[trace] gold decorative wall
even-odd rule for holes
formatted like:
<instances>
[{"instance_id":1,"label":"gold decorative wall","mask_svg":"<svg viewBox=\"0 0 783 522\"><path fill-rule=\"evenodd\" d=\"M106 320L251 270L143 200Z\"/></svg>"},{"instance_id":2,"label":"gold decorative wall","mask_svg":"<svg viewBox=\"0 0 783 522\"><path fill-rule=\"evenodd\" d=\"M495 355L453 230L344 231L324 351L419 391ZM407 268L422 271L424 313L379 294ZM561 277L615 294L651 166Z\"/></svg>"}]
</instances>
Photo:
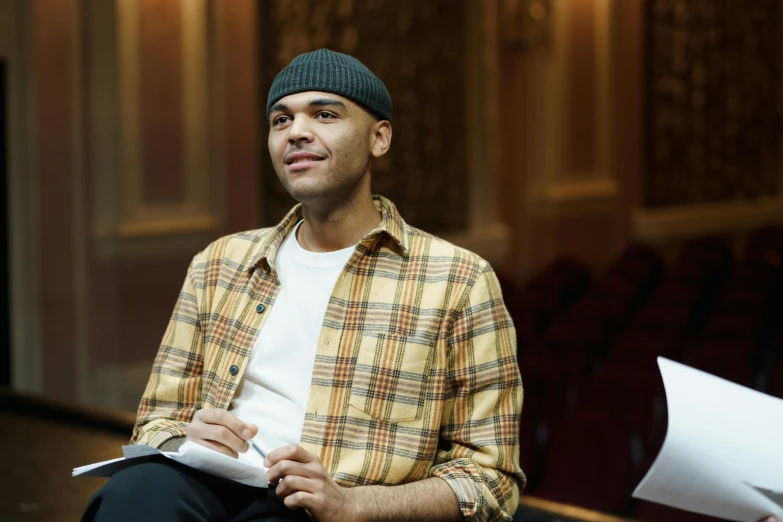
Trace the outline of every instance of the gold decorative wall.
<instances>
[{"instance_id":1,"label":"gold decorative wall","mask_svg":"<svg viewBox=\"0 0 783 522\"><path fill-rule=\"evenodd\" d=\"M781 192L780 147L781 7L778 0L731 1L723 0L652 0L646 3L647 69L646 167L642 184L642 203L647 209L703 203L750 200L778 196Z\"/></svg>"},{"instance_id":2,"label":"gold decorative wall","mask_svg":"<svg viewBox=\"0 0 783 522\"><path fill-rule=\"evenodd\" d=\"M465 10L462 1L446 0L299 0L295 1L276 0L263 3L262 23L262 88L261 119L265 120L266 94L276 74L298 54L324 47L353 55L367 65L388 86L394 105L392 149L386 158L374 164L373 191L391 197L409 223L432 232L459 232L468 226L468 181L464 115L466 110ZM267 157L262 173L262 211L265 225L276 223L294 203L279 183ZM265 132L262 132L261 148L266 149Z\"/></svg>"}]
</instances>

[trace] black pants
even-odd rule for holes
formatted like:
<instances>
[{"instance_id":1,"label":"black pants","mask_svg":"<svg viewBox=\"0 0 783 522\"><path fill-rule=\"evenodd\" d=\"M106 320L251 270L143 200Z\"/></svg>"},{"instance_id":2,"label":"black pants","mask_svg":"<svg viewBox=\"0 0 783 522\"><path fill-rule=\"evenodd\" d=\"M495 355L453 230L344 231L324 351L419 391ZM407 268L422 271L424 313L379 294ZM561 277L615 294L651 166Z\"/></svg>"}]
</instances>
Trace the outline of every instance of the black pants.
<instances>
[{"instance_id":1,"label":"black pants","mask_svg":"<svg viewBox=\"0 0 783 522\"><path fill-rule=\"evenodd\" d=\"M255 488L209 475L177 463L148 462L135 465L117 473L92 497L82 518L82 522L90 521L133 522L149 521L184 522L196 521L223 522L243 522L260 521L273 522L310 521L309 517L304 510L291 510L274 494L274 489Z\"/></svg>"}]
</instances>

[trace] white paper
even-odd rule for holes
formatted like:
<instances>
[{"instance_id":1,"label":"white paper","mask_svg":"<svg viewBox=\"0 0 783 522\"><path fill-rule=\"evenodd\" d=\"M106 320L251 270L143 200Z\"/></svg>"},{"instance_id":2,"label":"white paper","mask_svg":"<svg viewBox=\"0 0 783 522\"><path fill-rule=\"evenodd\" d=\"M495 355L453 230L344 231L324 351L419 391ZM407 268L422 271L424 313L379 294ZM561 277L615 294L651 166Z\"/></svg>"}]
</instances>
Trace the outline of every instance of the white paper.
<instances>
[{"instance_id":1,"label":"white paper","mask_svg":"<svg viewBox=\"0 0 783 522\"><path fill-rule=\"evenodd\" d=\"M783 510L780 493L783 489L783 401L669 360L659 356L658 362L665 387L668 411L668 430L660 452L647 474L633 493L635 497L698 513L740 521L755 522L767 515L775 515L783 521Z\"/></svg>"},{"instance_id":2,"label":"white paper","mask_svg":"<svg viewBox=\"0 0 783 522\"><path fill-rule=\"evenodd\" d=\"M148 445L135 445L123 446L124 457L74 468L72 476L110 476L122 469L144 460L167 458L185 465L216 476L232 480L244 484L257 487L269 487L265 467L250 464L228 456L195 443L188 441L181 446L177 452L163 452Z\"/></svg>"}]
</instances>

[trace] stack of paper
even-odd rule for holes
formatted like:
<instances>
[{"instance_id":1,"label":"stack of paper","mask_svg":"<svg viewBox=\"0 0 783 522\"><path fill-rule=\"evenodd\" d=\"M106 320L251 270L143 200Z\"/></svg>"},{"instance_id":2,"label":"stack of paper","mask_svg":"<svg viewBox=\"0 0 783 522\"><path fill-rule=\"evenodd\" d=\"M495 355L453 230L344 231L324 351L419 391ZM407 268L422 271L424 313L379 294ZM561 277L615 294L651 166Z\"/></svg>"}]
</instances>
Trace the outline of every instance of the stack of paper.
<instances>
[{"instance_id":1,"label":"stack of paper","mask_svg":"<svg viewBox=\"0 0 783 522\"><path fill-rule=\"evenodd\" d=\"M96 476L103 477L110 476L122 469L141 462L162 459L169 459L199 470L244 484L257 487L268 487L268 482L266 474L267 469L262 466L255 466L215 451L195 443L188 441L183 444L177 452L163 452L155 448L144 445L136 445L122 446L124 457L79 467L74 469L71 476Z\"/></svg>"},{"instance_id":2,"label":"stack of paper","mask_svg":"<svg viewBox=\"0 0 783 522\"><path fill-rule=\"evenodd\" d=\"M767 515L775 515L783 522L783 410L783 401L660 357L658 361L665 387L668 410L668 427L666 437L657 459L632 496L690 511L733 520L755 522Z\"/></svg>"}]
</instances>

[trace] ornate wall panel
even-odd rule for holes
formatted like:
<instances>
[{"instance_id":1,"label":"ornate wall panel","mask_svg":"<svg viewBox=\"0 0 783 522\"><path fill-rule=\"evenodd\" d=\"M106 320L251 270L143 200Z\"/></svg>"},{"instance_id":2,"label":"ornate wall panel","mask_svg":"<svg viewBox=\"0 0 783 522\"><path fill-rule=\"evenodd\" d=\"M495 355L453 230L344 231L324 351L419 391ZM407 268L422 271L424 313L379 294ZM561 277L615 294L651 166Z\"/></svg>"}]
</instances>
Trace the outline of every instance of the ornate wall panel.
<instances>
[{"instance_id":1,"label":"ornate wall panel","mask_svg":"<svg viewBox=\"0 0 783 522\"><path fill-rule=\"evenodd\" d=\"M525 202L530 212L540 216L551 216L569 213L611 212L616 204L621 187L613 163L614 116L618 110L613 90L617 72L613 50L616 28L612 21L617 15L619 4L608 0L581 0L577 2L553 2L547 14L551 35L538 45L518 49L513 44L505 52L518 54L522 60L515 68L520 71L519 84L503 97L519 96L523 114L513 117L509 125L521 129L524 150L519 161ZM507 82L516 74L510 65L502 81Z\"/></svg>"},{"instance_id":2,"label":"ornate wall panel","mask_svg":"<svg viewBox=\"0 0 783 522\"><path fill-rule=\"evenodd\" d=\"M258 1L211 2L204 0L0 0L0 57L8 71L10 161L9 184L13 329L12 380L15 389L88 405L135 409L191 258L220 234L256 228L256 190L258 134L256 130Z\"/></svg>"},{"instance_id":3,"label":"ornate wall panel","mask_svg":"<svg viewBox=\"0 0 783 522\"><path fill-rule=\"evenodd\" d=\"M120 216L98 216L97 236L104 237L115 233L124 238L142 238L215 231L219 224L210 177L209 114L208 91L209 85L207 20L209 5L205 0L167 0L159 2L128 0L116 0L117 57L122 175Z\"/></svg>"},{"instance_id":4,"label":"ornate wall panel","mask_svg":"<svg viewBox=\"0 0 783 522\"><path fill-rule=\"evenodd\" d=\"M648 102L646 167L642 184L642 205L650 208L713 202L746 200L778 195L781 189L780 144L781 7L778 0L756 0L752 2L721 0L652 0L647 3L648 64L647 93Z\"/></svg>"},{"instance_id":5,"label":"ornate wall panel","mask_svg":"<svg viewBox=\"0 0 783 522\"><path fill-rule=\"evenodd\" d=\"M444 0L296 0L276 0L263 3L265 11L262 15L262 96L261 119L265 120L265 96L276 74L298 54L324 47L354 55L369 67L389 88L394 106L392 147L388 156L374 165L373 191L387 196L396 202L406 220L431 232L457 232L468 227L468 188L465 134L465 97L464 1ZM267 155L263 176L262 206L264 224L276 223L294 202L277 180ZM262 148L266 149L266 126L262 132Z\"/></svg>"}]
</instances>

